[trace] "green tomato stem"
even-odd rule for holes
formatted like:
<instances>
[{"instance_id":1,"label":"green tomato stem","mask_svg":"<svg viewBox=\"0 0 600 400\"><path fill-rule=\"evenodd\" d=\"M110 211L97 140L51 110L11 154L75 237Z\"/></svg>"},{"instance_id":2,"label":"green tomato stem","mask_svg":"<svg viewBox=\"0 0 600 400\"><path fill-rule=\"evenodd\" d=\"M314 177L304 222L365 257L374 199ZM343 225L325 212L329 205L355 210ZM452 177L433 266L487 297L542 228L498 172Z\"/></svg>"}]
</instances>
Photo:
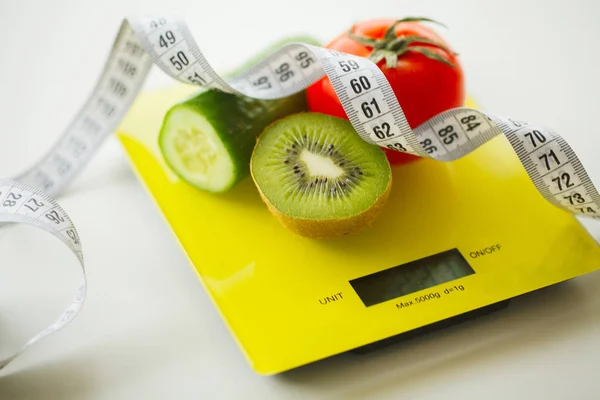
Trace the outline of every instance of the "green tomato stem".
<instances>
[{"instance_id":1,"label":"green tomato stem","mask_svg":"<svg viewBox=\"0 0 600 400\"><path fill-rule=\"evenodd\" d=\"M453 55L457 54L441 43L425 37L413 35L409 36L397 36L395 31L398 24L404 22L414 22L423 21L436 23L444 27L444 25L432 19L420 17L407 17L396 21L386 30L383 38L377 39L358 35L352 32L353 26L348 32L348 36L352 39L365 46L373 48L373 52L369 55L369 59L376 64L385 58L387 68L395 68L397 65L397 61L400 56L410 51L418 52L429 58L443 63L455 68L454 64L425 46L409 46L413 44L427 44L435 46Z\"/></svg>"}]
</instances>

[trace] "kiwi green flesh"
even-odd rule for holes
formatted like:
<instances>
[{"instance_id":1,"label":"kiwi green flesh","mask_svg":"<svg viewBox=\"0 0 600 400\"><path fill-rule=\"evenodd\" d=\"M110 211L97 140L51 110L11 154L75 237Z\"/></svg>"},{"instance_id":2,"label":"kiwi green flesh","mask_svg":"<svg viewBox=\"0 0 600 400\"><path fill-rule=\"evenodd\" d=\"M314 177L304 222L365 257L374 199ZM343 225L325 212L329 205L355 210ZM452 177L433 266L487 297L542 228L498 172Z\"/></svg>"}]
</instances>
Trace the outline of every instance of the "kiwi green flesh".
<instances>
[{"instance_id":1,"label":"kiwi green flesh","mask_svg":"<svg viewBox=\"0 0 600 400\"><path fill-rule=\"evenodd\" d=\"M273 207L283 214L293 218L315 220L343 219L354 216L369 209L386 190L391 179L391 171L390 166L382 149L363 140L347 120L318 113L299 113L277 121L268 127L262 134L254 151L251 168L254 179L262 193Z\"/></svg>"}]
</instances>

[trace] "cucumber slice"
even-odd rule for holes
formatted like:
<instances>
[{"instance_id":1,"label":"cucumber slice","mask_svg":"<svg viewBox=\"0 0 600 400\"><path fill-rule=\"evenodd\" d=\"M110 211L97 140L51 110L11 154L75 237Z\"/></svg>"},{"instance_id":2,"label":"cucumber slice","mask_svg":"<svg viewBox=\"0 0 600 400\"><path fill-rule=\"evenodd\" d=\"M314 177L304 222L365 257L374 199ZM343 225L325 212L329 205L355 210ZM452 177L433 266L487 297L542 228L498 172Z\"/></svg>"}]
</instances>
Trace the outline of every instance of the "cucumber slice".
<instances>
[{"instance_id":1,"label":"cucumber slice","mask_svg":"<svg viewBox=\"0 0 600 400\"><path fill-rule=\"evenodd\" d=\"M203 115L187 107L177 107L171 111L166 119L159 141L161 150L168 164L182 179L199 188L214 192L226 191L235 181L235 171L234 162L213 126Z\"/></svg>"},{"instance_id":2,"label":"cucumber slice","mask_svg":"<svg viewBox=\"0 0 600 400\"><path fill-rule=\"evenodd\" d=\"M256 140L264 128L276 120L285 116L307 110L305 93L301 92L283 99L264 101L213 90L208 90L191 99L172 107L166 115L159 137L159 146L167 163L185 181L200 189L215 192L224 192L249 175L249 163Z\"/></svg>"},{"instance_id":3,"label":"cucumber slice","mask_svg":"<svg viewBox=\"0 0 600 400\"><path fill-rule=\"evenodd\" d=\"M174 172L185 181L197 188L212 192L225 192L249 175L250 158L258 137L268 125L279 119L292 114L308 110L305 91L282 99L272 100L260 100L226 93L216 90L201 89L198 94L172 107L165 116L159 137L159 147L165 160ZM316 40L305 37L285 39L270 47L245 65L251 65L266 55L287 43L300 41L305 43L318 44Z\"/></svg>"}]
</instances>

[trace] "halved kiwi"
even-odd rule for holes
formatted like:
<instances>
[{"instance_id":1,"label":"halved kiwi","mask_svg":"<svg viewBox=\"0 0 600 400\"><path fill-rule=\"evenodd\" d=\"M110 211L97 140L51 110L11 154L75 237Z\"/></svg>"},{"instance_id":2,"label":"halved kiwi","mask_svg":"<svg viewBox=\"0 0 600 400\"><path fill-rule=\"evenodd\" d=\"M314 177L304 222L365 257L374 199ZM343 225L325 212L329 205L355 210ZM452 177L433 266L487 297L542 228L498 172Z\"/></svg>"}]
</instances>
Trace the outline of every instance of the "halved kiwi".
<instances>
[{"instance_id":1,"label":"halved kiwi","mask_svg":"<svg viewBox=\"0 0 600 400\"><path fill-rule=\"evenodd\" d=\"M369 225L376 217L386 202L391 186L392 177L390 165L382 149L363 140L347 120L319 113L303 112L286 117L269 125L260 136L251 159L251 175L263 199L270 210L284 226L303 236L318 238L341 236L356 232Z\"/></svg>"}]
</instances>

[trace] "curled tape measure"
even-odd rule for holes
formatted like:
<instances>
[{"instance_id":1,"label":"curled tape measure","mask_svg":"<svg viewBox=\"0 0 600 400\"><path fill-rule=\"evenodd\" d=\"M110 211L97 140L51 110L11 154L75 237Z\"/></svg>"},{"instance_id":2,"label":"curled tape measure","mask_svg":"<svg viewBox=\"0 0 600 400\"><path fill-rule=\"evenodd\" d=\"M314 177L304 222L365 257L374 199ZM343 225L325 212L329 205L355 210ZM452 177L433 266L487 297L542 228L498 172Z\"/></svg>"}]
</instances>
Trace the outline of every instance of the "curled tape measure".
<instances>
[{"instance_id":1,"label":"curled tape measure","mask_svg":"<svg viewBox=\"0 0 600 400\"><path fill-rule=\"evenodd\" d=\"M388 82L379 68L368 59L302 43L286 45L244 72L226 81L214 71L203 56L183 20L175 16L128 17L122 24L102 74L92 94L57 143L40 162L13 180L0 180L0 223L22 223L40 228L56 236L70 248L79 260L82 270L81 281L73 301L56 321L27 342L17 354L0 361L0 370L31 345L68 324L81 308L85 297L86 287L83 257L78 233L68 215L50 196L58 195L72 180L92 156L105 137L115 130L139 91L153 63L173 78L182 82L261 99L275 99L291 95L303 90L327 74L355 130L366 142L399 151L443 161L451 161L468 154L497 135L505 135L537 189L549 202L574 214L598 218L600 211L600 196L578 158L564 139L550 129L464 107L447 110L412 130L409 126L403 112Z\"/></svg>"}]
</instances>

